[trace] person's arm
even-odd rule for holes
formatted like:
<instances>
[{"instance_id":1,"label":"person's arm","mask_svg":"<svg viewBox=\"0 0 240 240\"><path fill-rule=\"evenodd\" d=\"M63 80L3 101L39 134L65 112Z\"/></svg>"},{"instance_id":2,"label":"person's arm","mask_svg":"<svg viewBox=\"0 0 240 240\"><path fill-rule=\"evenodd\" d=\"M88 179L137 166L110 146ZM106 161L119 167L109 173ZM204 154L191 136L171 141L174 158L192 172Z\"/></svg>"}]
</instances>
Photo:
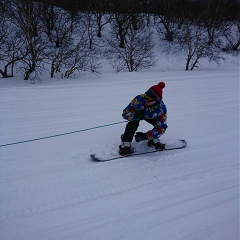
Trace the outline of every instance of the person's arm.
<instances>
[{"instance_id":1,"label":"person's arm","mask_svg":"<svg viewBox=\"0 0 240 240\"><path fill-rule=\"evenodd\" d=\"M123 111L122 116L125 119L129 121L139 121L143 119L143 112L144 106L143 99L141 95L139 95L135 97Z\"/></svg>"}]
</instances>

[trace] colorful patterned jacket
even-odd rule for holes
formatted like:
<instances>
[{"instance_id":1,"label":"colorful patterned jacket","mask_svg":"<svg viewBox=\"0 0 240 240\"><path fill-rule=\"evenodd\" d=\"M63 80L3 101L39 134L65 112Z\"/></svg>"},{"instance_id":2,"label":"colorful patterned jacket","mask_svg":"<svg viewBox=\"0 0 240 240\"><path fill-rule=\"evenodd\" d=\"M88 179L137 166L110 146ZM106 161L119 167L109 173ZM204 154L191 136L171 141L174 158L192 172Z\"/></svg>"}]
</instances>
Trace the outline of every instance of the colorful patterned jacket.
<instances>
[{"instance_id":1,"label":"colorful patterned jacket","mask_svg":"<svg viewBox=\"0 0 240 240\"><path fill-rule=\"evenodd\" d=\"M146 101L145 94L142 94L135 97L123 111L122 116L125 119L129 121L138 121L146 119L147 120L154 119L156 120L156 124L153 129L148 131L148 135L150 139L154 139L158 138L165 133L165 132L167 128L167 110L166 106L162 100L157 100L156 104L152 106L147 106Z\"/></svg>"}]
</instances>

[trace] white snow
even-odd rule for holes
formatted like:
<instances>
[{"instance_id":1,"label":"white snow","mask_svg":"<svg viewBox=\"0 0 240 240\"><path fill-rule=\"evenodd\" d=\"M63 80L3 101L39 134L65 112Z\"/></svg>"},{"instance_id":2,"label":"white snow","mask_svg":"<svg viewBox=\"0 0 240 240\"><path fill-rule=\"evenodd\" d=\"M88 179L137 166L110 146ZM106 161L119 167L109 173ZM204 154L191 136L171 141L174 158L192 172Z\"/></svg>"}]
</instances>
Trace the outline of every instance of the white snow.
<instances>
[{"instance_id":1,"label":"white snow","mask_svg":"<svg viewBox=\"0 0 240 240\"><path fill-rule=\"evenodd\" d=\"M122 73L116 74L106 71L99 77L87 74L76 79L50 79L46 76L41 83L31 84L18 78L0 79L0 145L49 136L96 127L100 128L62 136L8 146L0 147L0 240L156 240L239 240L239 64L229 61L218 66L207 63L197 70L187 72L170 65L174 62L168 61L169 66L162 71L159 66L152 70L133 73ZM121 159L103 163L94 162L89 158L90 154L98 151L107 152L120 144L120 136L125 127L125 122L104 127L100 126L123 121L121 117L122 111L131 99L160 81L165 81L164 100L168 108L168 128L164 138L176 139L181 138L188 142L188 146L183 149ZM149 124L141 122L139 130L145 131L151 128Z\"/></svg>"}]
</instances>

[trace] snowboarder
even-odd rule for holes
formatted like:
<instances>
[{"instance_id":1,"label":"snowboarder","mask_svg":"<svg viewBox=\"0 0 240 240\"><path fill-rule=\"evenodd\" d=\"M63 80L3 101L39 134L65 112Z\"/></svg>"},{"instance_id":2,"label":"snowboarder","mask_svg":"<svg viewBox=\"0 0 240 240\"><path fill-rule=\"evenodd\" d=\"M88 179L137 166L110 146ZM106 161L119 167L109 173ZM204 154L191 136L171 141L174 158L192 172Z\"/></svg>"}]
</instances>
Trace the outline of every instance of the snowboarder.
<instances>
[{"instance_id":1,"label":"snowboarder","mask_svg":"<svg viewBox=\"0 0 240 240\"><path fill-rule=\"evenodd\" d=\"M161 143L159 139L165 132L167 128L167 110L166 106L162 100L162 91L165 86L165 82L159 82L158 84L151 87L143 94L137 95L129 104L123 111L122 116L124 119L128 120L124 133L121 137L121 144L119 147L119 154L124 156L131 154L131 144L134 135L138 128L140 120L144 120L153 125L153 129L145 133L137 132L135 136L136 141L148 140L148 146L154 146L157 151L161 151L165 149L165 145Z\"/></svg>"}]
</instances>

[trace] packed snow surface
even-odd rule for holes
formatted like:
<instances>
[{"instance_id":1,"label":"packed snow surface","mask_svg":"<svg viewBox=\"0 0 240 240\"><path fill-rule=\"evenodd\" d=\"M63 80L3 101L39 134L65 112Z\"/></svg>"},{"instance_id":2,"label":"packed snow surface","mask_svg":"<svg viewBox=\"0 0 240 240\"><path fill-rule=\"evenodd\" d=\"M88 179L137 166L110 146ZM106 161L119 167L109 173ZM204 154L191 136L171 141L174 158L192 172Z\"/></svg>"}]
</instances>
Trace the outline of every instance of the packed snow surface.
<instances>
[{"instance_id":1,"label":"packed snow surface","mask_svg":"<svg viewBox=\"0 0 240 240\"><path fill-rule=\"evenodd\" d=\"M169 71L144 71L136 73L104 73L100 76L90 76L86 74L78 79L52 79L44 78L41 83L31 84L18 78L0 79L0 145L34 139L82 130L76 133L0 147L0 240L164 240L239 240L239 64L223 64L217 67L209 65L202 69L186 72L181 70ZM103 163L91 160L89 155L96 152L108 153L117 149L126 124L121 117L122 110L134 97L160 81L166 82L163 98L168 110L168 128L163 139L185 139L189 145L183 149L121 159ZM138 130L145 131L152 127L142 121Z\"/></svg>"}]
</instances>

